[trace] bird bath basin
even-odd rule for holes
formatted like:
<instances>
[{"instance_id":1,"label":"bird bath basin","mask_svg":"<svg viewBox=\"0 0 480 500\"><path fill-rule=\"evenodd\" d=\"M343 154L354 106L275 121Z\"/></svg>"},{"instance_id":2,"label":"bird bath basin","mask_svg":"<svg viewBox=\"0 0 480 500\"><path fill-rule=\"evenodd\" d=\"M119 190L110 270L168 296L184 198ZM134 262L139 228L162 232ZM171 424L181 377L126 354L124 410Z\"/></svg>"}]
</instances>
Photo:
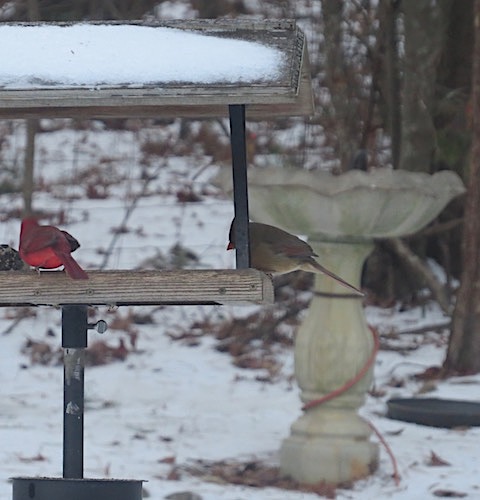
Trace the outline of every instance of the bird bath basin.
<instances>
[{"instance_id":1,"label":"bird bath basin","mask_svg":"<svg viewBox=\"0 0 480 500\"><path fill-rule=\"evenodd\" d=\"M310 240L320 239L339 240L349 239L370 241L374 238L403 236L417 231L432 221L452 198L464 192L463 183L457 175L450 171L442 171L433 175L383 168L370 173L354 170L338 176L319 171L312 172L296 169L280 168L249 170L250 211L253 217L264 223L277 225L295 234L308 235Z\"/></svg>"},{"instance_id":2,"label":"bird bath basin","mask_svg":"<svg viewBox=\"0 0 480 500\"><path fill-rule=\"evenodd\" d=\"M373 248L373 238L397 237L416 232L434 219L451 199L464 192L463 182L450 170L431 175L398 170L380 169L370 173L354 170L338 176L323 172L281 168L249 170L249 199L250 213L253 220L278 226L297 235L304 235L317 254L320 263L353 285L359 287L363 263ZM337 483L355 480L368 474L375 469L378 459L378 446L370 441L371 428L356 412L363 402L372 378L371 368L363 378L341 395L321 405L308 409L292 424L290 436L283 441L280 457L282 471L300 482L313 484L322 481ZM322 275L315 275L314 294L306 318L298 330L295 342L295 373L301 392L301 399L306 404L330 393L358 374L372 353L373 337L366 324L361 301L347 293L334 281ZM217 181L228 192L228 181L220 176Z\"/></svg>"}]
</instances>

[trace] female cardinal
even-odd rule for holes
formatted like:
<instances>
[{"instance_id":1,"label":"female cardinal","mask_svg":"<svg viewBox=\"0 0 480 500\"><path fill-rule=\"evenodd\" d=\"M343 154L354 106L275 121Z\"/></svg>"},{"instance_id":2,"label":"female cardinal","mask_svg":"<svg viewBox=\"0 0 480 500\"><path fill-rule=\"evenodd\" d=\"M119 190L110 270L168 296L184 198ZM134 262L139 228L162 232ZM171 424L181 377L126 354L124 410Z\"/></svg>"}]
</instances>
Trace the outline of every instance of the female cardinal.
<instances>
[{"instance_id":1,"label":"female cardinal","mask_svg":"<svg viewBox=\"0 0 480 500\"><path fill-rule=\"evenodd\" d=\"M21 227L19 249L19 253L22 259L28 264L36 268L53 269L63 265L67 274L73 279L88 279L88 275L71 256L71 252L77 249L80 245L76 239L68 233L53 226L44 225L46 226L39 225L37 220L33 217L28 217L22 220Z\"/></svg>"},{"instance_id":2,"label":"female cardinal","mask_svg":"<svg viewBox=\"0 0 480 500\"><path fill-rule=\"evenodd\" d=\"M283 274L298 270L324 274L332 278L344 286L352 290L357 294L363 295L362 292L319 264L313 257L317 257L310 245L296 236L276 227L260 223L249 222L249 231L251 262L251 267L267 273L276 274ZM234 219L230 227L228 250L235 249L235 240Z\"/></svg>"}]
</instances>

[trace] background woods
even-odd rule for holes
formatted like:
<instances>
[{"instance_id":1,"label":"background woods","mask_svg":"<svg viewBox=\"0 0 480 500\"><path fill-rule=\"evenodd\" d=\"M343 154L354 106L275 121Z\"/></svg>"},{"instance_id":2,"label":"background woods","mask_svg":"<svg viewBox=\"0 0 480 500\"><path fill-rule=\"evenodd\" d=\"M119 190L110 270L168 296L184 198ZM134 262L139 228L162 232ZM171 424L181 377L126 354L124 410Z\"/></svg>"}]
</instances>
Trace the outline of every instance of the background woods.
<instances>
[{"instance_id":1,"label":"background woods","mask_svg":"<svg viewBox=\"0 0 480 500\"><path fill-rule=\"evenodd\" d=\"M384 2L331 0L313 2L233 0L225 1L89 1L18 0L0 3L0 17L3 21L113 19L117 20L142 18L247 16L295 18L307 35L317 112L311 119L285 119L274 122L249 123L249 160L252 167L291 165L312 170L325 168L337 174L353 168L364 169L390 167L431 173L444 169L454 170L469 184L468 209L464 215L464 199L455 199L435 222L419 233L402 240L379 241L364 270L363 282L372 304L389 305L398 300L405 304L413 304L432 297L450 314L459 278L468 283L461 288L453 324L454 338L445 367L447 372L480 371L480 355L477 362L465 359L472 345L479 345L476 314L467 312L474 306L473 293L478 261L474 248L478 231L475 223L478 194L474 188L477 151L474 144L479 100L471 93L475 30L472 20L478 6L471 0L462 1L462 9L452 0L414 2L394 0ZM226 124L218 121L206 121L199 123L182 122L177 136L163 141L146 141L142 147L146 155L186 155L198 148L210 156L213 164L225 162L229 155ZM24 175L20 177L17 165L0 156L3 167L0 189L3 193L22 189L26 211L31 211L34 173L35 135L47 133L51 126L30 119L25 127L26 145L24 159L15 158L24 165ZM103 126L114 129L143 126L122 120L105 120ZM4 121L0 126L0 145L7 140L13 124ZM98 184L89 186L88 196L103 196L104 188ZM445 275L439 276L427 262L439 263ZM71 122L70 127L88 127L85 123ZM468 231L462 239L463 220ZM469 329L467 338L460 332ZM425 298L425 286L431 294Z\"/></svg>"},{"instance_id":2,"label":"background woods","mask_svg":"<svg viewBox=\"0 0 480 500\"><path fill-rule=\"evenodd\" d=\"M340 300L324 300L325 294L309 273L297 272L275 277L275 301L270 307L219 305L88 307L88 323L107 322L108 332L88 331L85 472L92 477L146 477L145 496L167 499L185 495L206 500L330 498L368 500L375 498L477 497L479 427L434 428L389 418L388 408L391 398L457 400L477 400L480 377L479 249L480 169L480 72L479 0L452 1L368 0L104 0L98 1L0 0L0 22L221 18L261 19L294 18L307 37L316 111L314 117L247 121L247 151L251 184L250 207L254 215L255 183L267 179L266 169L290 167L316 181L356 170L406 170L428 175L444 170L457 172L468 191L452 201L428 227L404 238L378 239L362 271L363 298L356 303L359 317ZM149 271L179 269L213 270L234 267L234 254L226 250L233 209L231 200L218 186L219 173L232 179L229 119L155 118L0 120L0 263L16 269L22 265L8 246L19 248L20 220L26 212L70 232L82 245L73 256L92 278L98 270ZM58 475L61 468L62 361L60 313L55 307L2 307L0 322L2 401L0 408L0 497L8 497L11 477ZM397 458L399 475L382 449L377 469L365 479L334 486L322 482L306 489L282 476L278 451L305 399L299 392L313 380L331 383L331 394L337 392L345 372L362 373L360 346L372 364L373 382L361 380L365 392L344 398L363 403L358 413L380 430ZM356 277L368 249L361 234L358 264L338 246L311 241L322 265L338 264L338 275ZM401 215L421 197L403 188L397 213L389 186L380 205L386 214ZM333 303L338 313L330 322L340 328L331 333L321 303ZM355 345L350 334L365 316L369 327ZM305 365L323 368L323 375L301 376ZM298 357L298 347L303 344L311 364ZM20 280L44 279L27 270ZM191 272L178 272L192 289ZM353 213L361 206L347 197ZM367 208L375 195L362 198ZM309 212L293 208L300 218ZM374 349L367 341L375 334ZM19 294L3 290L7 298ZM391 480L402 475L399 486ZM376 218L364 217L367 226ZM319 211L310 211L315 222ZM310 314L315 305L320 315Z\"/></svg>"}]
</instances>

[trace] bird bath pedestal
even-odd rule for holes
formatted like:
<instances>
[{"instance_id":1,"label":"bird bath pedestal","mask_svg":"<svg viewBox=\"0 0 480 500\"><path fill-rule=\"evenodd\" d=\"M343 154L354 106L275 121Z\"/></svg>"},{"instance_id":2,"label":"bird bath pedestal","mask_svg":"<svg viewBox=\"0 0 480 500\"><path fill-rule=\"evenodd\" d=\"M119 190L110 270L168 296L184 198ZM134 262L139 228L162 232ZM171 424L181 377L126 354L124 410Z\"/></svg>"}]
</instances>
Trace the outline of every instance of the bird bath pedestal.
<instances>
[{"instance_id":1,"label":"bird bath pedestal","mask_svg":"<svg viewBox=\"0 0 480 500\"><path fill-rule=\"evenodd\" d=\"M401 236L417 231L433 220L450 200L464 191L461 179L449 170L432 175L382 169L370 173L352 171L337 177L327 173L284 169L261 169L249 172L250 212L254 220L278 226L296 234L306 235L321 264L355 286L359 286L363 263L373 248L373 239ZM280 458L282 471L300 482L313 484L322 481L337 483L355 480L368 475L375 469L378 461L378 445L370 441L371 428L358 414L372 379L372 368L363 378L340 396L307 410L291 425L291 434L282 444ZM334 391L358 374L373 351L373 337L366 324L361 301L328 277L316 274L314 293L306 318L300 327L295 342L295 373L301 392L301 399L306 404Z\"/></svg>"},{"instance_id":2,"label":"bird bath pedestal","mask_svg":"<svg viewBox=\"0 0 480 500\"><path fill-rule=\"evenodd\" d=\"M372 374L370 372L347 392L323 404L307 410L291 427L291 434L283 443L280 455L282 471L303 483L316 483L322 481L336 483L354 480L367 475L375 469L378 459L378 447L369 440L371 429L356 412L363 403L365 394L371 382ZM301 391L301 398L304 404L318 399L333 391L355 376L365 364L373 349L373 341L365 320L359 297L355 298L334 281L322 275L316 275L314 293L307 316L297 332L295 343L295 375ZM316 253L321 256L319 262L355 286L359 286L362 264L374 246L369 242L348 243L308 240Z\"/></svg>"}]
</instances>

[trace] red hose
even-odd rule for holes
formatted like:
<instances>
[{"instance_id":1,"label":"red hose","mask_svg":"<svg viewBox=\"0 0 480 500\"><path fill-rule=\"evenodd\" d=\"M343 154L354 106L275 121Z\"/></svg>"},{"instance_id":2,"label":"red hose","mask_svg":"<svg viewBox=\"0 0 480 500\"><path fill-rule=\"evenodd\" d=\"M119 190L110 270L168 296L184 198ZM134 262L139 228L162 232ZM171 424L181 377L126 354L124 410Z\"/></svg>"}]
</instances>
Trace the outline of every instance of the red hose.
<instances>
[{"instance_id":1,"label":"red hose","mask_svg":"<svg viewBox=\"0 0 480 500\"><path fill-rule=\"evenodd\" d=\"M373 327L369 326L369 328L372 334L374 345L371 353L365 364L359 372L351 379L346 382L340 387L321 397L308 402L302 408L303 412L318 406L340 395L348 390L363 378L371 367L373 366L375 359L380 347L380 339L377 331ZM398 485L400 481L400 476L396 459L390 447L384 438L375 426L371 422L367 422L385 448L391 460L394 471L393 476L396 485Z\"/></svg>"},{"instance_id":2,"label":"red hose","mask_svg":"<svg viewBox=\"0 0 480 500\"><path fill-rule=\"evenodd\" d=\"M373 365L380 346L379 336L375 329L369 326L369 328L372 334L374 345L371 353L365 364L359 372L351 379L346 382L340 387L321 397L308 402L301 409L305 411L320 405L340 395L348 390L363 378Z\"/></svg>"}]
</instances>

